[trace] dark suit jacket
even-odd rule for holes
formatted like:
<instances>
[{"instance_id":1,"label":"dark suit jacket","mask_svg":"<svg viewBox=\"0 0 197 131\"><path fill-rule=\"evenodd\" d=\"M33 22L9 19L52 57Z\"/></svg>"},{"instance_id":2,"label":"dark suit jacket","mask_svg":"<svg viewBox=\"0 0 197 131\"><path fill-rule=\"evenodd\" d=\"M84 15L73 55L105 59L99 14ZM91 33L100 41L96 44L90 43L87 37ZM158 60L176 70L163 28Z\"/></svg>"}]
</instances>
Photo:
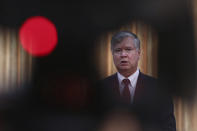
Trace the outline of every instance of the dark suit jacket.
<instances>
[{"instance_id":1,"label":"dark suit jacket","mask_svg":"<svg viewBox=\"0 0 197 131\"><path fill-rule=\"evenodd\" d=\"M134 98L134 100L132 104L128 105L122 101L120 97L119 86L117 75L118 74L115 74L106 78L99 83L99 85L96 95L97 93L97 103L101 111L107 110L109 111L110 109L122 106L127 107L137 114L137 115L142 123L144 130L152 131L156 130L160 131L176 131L176 124L174 115L173 104L171 97L163 90L162 91L159 87L156 79L152 77L146 75L140 72L139 75L137 82Z\"/></svg>"}]
</instances>

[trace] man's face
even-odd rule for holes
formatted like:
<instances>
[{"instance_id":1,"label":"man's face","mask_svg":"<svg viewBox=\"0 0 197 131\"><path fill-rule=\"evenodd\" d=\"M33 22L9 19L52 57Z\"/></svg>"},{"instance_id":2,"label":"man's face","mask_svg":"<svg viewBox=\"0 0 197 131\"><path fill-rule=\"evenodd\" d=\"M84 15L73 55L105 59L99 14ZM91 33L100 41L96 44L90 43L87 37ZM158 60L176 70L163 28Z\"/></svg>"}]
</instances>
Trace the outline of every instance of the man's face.
<instances>
[{"instance_id":1,"label":"man's face","mask_svg":"<svg viewBox=\"0 0 197 131\"><path fill-rule=\"evenodd\" d=\"M135 72L137 68L138 64L138 62L140 55L140 50L136 49L135 45L134 44L134 39L131 37L127 37L125 38L119 43L115 45L112 51L112 52L114 63L117 69L120 73L125 72L127 72L131 74Z\"/></svg>"}]
</instances>

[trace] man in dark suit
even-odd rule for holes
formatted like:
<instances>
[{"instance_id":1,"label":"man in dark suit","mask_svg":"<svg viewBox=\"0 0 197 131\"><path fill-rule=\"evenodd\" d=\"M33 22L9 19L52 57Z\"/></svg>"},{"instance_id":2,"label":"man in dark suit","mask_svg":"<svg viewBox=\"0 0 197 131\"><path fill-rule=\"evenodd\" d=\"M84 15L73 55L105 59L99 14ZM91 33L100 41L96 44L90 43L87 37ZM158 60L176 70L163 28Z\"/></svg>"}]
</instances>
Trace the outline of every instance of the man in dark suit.
<instances>
[{"instance_id":1,"label":"man in dark suit","mask_svg":"<svg viewBox=\"0 0 197 131\"><path fill-rule=\"evenodd\" d=\"M161 131L176 131L176 124L174 115L173 104L171 97L163 90L160 89L158 85L157 80L154 78L141 73L138 67L138 63L140 56L140 41L136 35L130 32L126 31L122 31L117 33L112 37L111 44L111 49L115 66L116 66L118 72L117 73L102 80L99 87L99 94L101 95L99 98L102 103L102 108L115 107L124 105L130 109L135 112L139 119L142 123L144 129L149 131L156 131L154 130Z\"/></svg>"}]
</instances>

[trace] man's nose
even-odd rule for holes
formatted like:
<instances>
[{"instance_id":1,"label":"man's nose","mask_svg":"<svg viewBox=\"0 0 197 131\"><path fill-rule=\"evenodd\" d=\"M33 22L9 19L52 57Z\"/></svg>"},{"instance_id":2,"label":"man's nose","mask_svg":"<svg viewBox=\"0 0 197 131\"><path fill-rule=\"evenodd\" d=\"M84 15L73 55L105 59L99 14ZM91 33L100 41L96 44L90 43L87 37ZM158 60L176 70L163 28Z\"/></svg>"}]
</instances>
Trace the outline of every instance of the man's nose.
<instances>
[{"instance_id":1,"label":"man's nose","mask_svg":"<svg viewBox=\"0 0 197 131\"><path fill-rule=\"evenodd\" d=\"M128 55L126 51L124 50L122 50L121 55L123 57Z\"/></svg>"}]
</instances>

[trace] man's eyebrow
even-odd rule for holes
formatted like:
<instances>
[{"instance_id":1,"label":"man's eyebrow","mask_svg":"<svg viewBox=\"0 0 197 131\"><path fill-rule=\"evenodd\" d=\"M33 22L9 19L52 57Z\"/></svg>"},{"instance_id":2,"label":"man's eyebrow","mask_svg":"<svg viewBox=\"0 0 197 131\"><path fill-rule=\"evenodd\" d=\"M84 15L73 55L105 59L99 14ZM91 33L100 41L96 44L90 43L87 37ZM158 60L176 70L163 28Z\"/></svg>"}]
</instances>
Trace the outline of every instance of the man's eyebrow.
<instances>
[{"instance_id":1,"label":"man's eyebrow","mask_svg":"<svg viewBox=\"0 0 197 131\"><path fill-rule=\"evenodd\" d=\"M123 49L119 47L117 48L114 49Z\"/></svg>"}]
</instances>

